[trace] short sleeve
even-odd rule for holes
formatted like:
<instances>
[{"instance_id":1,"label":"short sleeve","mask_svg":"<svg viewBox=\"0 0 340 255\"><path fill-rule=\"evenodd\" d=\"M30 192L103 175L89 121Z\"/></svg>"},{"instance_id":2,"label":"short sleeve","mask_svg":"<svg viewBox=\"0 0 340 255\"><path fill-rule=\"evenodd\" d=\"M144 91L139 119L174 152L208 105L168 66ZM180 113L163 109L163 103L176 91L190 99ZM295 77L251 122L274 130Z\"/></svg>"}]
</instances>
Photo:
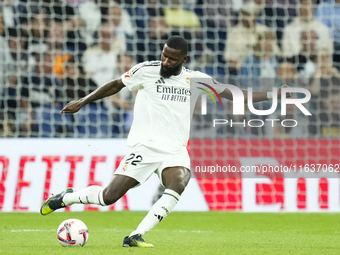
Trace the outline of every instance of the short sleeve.
<instances>
[{"instance_id":1,"label":"short sleeve","mask_svg":"<svg viewBox=\"0 0 340 255\"><path fill-rule=\"evenodd\" d=\"M222 93L223 92L225 88L221 86L219 86L220 82L217 81L209 75L206 74L198 71L194 71L195 75L193 78L204 78L206 83L215 89L218 94Z\"/></svg>"},{"instance_id":2,"label":"short sleeve","mask_svg":"<svg viewBox=\"0 0 340 255\"><path fill-rule=\"evenodd\" d=\"M143 73L144 73L143 70L141 70L145 65L146 67L146 62L145 62L138 64L131 68L128 72L124 73L121 77L121 79L124 85L131 91L140 89L140 88L143 83L144 76Z\"/></svg>"}]
</instances>

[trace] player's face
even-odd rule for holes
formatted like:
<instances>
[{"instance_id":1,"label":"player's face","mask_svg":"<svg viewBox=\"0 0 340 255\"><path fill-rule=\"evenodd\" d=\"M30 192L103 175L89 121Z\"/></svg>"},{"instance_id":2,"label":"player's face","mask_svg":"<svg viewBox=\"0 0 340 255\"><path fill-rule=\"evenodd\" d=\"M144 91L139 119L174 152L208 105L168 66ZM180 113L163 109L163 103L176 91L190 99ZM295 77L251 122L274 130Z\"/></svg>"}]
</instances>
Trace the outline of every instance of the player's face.
<instances>
[{"instance_id":1,"label":"player's face","mask_svg":"<svg viewBox=\"0 0 340 255\"><path fill-rule=\"evenodd\" d=\"M184 63L188 60L188 56L181 53L179 50L173 49L169 47L165 44L163 50L161 57L161 64L160 75L165 78L168 78L173 75L177 75L180 74L182 67L183 63Z\"/></svg>"}]
</instances>

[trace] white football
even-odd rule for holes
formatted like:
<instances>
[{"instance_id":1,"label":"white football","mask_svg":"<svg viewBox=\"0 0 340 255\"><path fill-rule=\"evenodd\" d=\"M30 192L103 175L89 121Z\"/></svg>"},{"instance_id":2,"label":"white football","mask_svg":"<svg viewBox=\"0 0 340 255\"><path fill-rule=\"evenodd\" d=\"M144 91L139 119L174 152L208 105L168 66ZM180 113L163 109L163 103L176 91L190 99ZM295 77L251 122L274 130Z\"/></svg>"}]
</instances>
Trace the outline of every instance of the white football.
<instances>
[{"instance_id":1,"label":"white football","mask_svg":"<svg viewBox=\"0 0 340 255\"><path fill-rule=\"evenodd\" d=\"M59 226L57 232L57 237L60 244L65 247L69 247L84 246L86 243L88 239L89 235L87 226L80 220L78 219L70 219L63 221Z\"/></svg>"}]
</instances>

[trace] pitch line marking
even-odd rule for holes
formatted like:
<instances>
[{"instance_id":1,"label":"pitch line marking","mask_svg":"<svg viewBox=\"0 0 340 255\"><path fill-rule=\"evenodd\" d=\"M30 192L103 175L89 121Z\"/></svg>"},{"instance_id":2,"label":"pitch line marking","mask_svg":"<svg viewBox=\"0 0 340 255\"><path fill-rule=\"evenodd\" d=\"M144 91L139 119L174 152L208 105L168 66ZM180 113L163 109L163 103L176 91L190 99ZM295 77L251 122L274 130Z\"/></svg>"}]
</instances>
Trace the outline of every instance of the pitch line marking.
<instances>
[{"instance_id":1,"label":"pitch line marking","mask_svg":"<svg viewBox=\"0 0 340 255\"><path fill-rule=\"evenodd\" d=\"M56 230L53 229L15 229L11 230L11 232L51 232Z\"/></svg>"}]
</instances>

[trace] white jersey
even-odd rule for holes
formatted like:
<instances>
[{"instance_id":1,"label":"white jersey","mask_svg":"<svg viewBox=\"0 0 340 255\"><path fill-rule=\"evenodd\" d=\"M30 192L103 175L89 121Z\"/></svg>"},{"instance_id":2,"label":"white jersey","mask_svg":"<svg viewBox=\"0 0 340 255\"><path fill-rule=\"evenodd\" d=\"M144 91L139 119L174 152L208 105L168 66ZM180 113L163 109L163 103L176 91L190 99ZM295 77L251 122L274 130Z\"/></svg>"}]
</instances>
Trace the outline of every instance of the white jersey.
<instances>
[{"instance_id":1,"label":"white jersey","mask_svg":"<svg viewBox=\"0 0 340 255\"><path fill-rule=\"evenodd\" d=\"M129 71L122 75L121 79L129 90L138 90L134 107L134 120L128 138L128 146L134 146L140 144L163 151L171 153L176 153L186 148L189 139L190 123L192 112L190 112L190 100L197 100L200 94L192 95L190 88L190 78L208 78L213 79L209 75L196 71L189 70L183 67L180 75L174 75L169 78L163 78L160 74L161 61L151 61L142 63L135 66ZM223 91L217 90L219 94Z\"/></svg>"}]
</instances>

